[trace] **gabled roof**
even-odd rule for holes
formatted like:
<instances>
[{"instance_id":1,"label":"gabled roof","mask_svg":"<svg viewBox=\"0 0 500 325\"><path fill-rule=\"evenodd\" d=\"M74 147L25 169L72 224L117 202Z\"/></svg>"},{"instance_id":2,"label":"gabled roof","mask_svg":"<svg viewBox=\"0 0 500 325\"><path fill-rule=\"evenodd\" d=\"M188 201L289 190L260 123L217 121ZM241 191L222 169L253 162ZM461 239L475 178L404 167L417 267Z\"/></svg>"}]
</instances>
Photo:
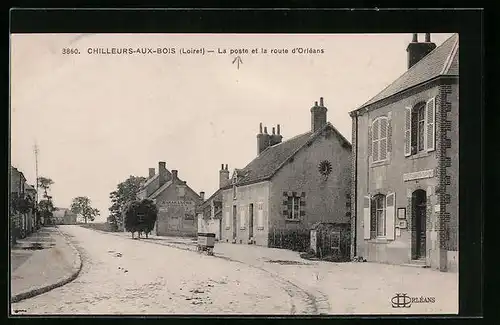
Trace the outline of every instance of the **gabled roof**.
<instances>
[{"instance_id":1,"label":"gabled roof","mask_svg":"<svg viewBox=\"0 0 500 325\"><path fill-rule=\"evenodd\" d=\"M286 162L309 143L313 141L325 130L329 128L333 130L345 145L351 148L351 144L335 129L331 123L328 123L314 133L310 131L269 147L262 152L243 169L238 170L238 176L237 186L263 181L269 179L284 166ZM231 184L223 188L230 188Z\"/></svg>"},{"instance_id":2,"label":"gabled roof","mask_svg":"<svg viewBox=\"0 0 500 325\"><path fill-rule=\"evenodd\" d=\"M201 206L204 207L208 205L211 201L222 201L222 192L220 187L219 189L212 194L208 199L203 202Z\"/></svg>"},{"instance_id":3,"label":"gabled roof","mask_svg":"<svg viewBox=\"0 0 500 325\"><path fill-rule=\"evenodd\" d=\"M458 65L458 55L459 39L458 34L454 34L440 45L419 61L388 86L375 96L362 105L358 109L365 107L396 94L400 92L440 76L446 75L451 76L459 76Z\"/></svg>"},{"instance_id":4,"label":"gabled roof","mask_svg":"<svg viewBox=\"0 0 500 325\"><path fill-rule=\"evenodd\" d=\"M168 181L157 189L157 190L147 197L147 199L151 199L152 200L156 198L158 196L165 190L173 184L172 180L171 180L169 181ZM195 194L195 195L199 197L199 194L197 193L193 190L187 185L184 186L186 186L186 190L188 190ZM182 184L182 182L179 178L179 182L181 182Z\"/></svg>"}]
</instances>

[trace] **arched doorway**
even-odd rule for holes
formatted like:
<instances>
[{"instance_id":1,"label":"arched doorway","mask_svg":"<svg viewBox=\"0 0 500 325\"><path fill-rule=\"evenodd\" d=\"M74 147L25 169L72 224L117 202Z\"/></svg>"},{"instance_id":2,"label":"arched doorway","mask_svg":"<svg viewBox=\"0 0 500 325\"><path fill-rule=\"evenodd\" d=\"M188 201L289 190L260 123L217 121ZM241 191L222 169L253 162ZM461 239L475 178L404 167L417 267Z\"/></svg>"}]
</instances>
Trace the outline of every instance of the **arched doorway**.
<instances>
[{"instance_id":1,"label":"arched doorway","mask_svg":"<svg viewBox=\"0 0 500 325\"><path fill-rule=\"evenodd\" d=\"M414 245L412 250L414 259L422 259L426 257L426 191L420 189L413 192L412 197L412 219L413 229L412 233L413 239L412 241Z\"/></svg>"}]
</instances>

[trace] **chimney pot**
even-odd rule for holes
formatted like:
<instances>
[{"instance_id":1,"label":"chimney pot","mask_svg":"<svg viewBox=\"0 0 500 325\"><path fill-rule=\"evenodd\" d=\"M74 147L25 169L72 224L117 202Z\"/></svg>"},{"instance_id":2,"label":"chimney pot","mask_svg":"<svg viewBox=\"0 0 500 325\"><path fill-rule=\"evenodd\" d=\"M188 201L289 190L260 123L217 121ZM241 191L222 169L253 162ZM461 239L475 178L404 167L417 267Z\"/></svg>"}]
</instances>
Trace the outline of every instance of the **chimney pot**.
<instances>
[{"instance_id":1,"label":"chimney pot","mask_svg":"<svg viewBox=\"0 0 500 325\"><path fill-rule=\"evenodd\" d=\"M430 33L426 33L425 36L425 42L431 42Z\"/></svg>"},{"instance_id":2,"label":"chimney pot","mask_svg":"<svg viewBox=\"0 0 500 325\"><path fill-rule=\"evenodd\" d=\"M280 124L277 124L277 134L280 135Z\"/></svg>"},{"instance_id":3,"label":"chimney pot","mask_svg":"<svg viewBox=\"0 0 500 325\"><path fill-rule=\"evenodd\" d=\"M413 42L415 43L418 42L418 34L417 33L413 33L412 43Z\"/></svg>"},{"instance_id":4,"label":"chimney pot","mask_svg":"<svg viewBox=\"0 0 500 325\"><path fill-rule=\"evenodd\" d=\"M320 105L318 106L323 107L324 106L323 103L323 97L320 97Z\"/></svg>"},{"instance_id":5,"label":"chimney pot","mask_svg":"<svg viewBox=\"0 0 500 325\"><path fill-rule=\"evenodd\" d=\"M221 164L221 170L224 170L224 164Z\"/></svg>"},{"instance_id":6,"label":"chimney pot","mask_svg":"<svg viewBox=\"0 0 500 325\"><path fill-rule=\"evenodd\" d=\"M315 102L314 106L317 107L318 105L318 101L315 101Z\"/></svg>"},{"instance_id":7,"label":"chimney pot","mask_svg":"<svg viewBox=\"0 0 500 325\"><path fill-rule=\"evenodd\" d=\"M228 168L228 164L225 165L225 169L227 172Z\"/></svg>"},{"instance_id":8,"label":"chimney pot","mask_svg":"<svg viewBox=\"0 0 500 325\"><path fill-rule=\"evenodd\" d=\"M275 135L275 127L272 127L272 134Z\"/></svg>"},{"instance_id":9,"label":"chimney pot","mask_svg":"<svg viewBox=\"0 0 500 325\"><path fill-rule=\"evenodd\" d=\"M200 192L200 197L203 202L205 199L205 192L203 191Z\"/></svg>"},{"instance_id":10,"label":"chimney pot","mask_svg":"<svg viewBox=\"0 0 500 325\"><path fill-rule=\"evenodd\" d=\"M267 131L267 127L264 127L264 134L268 134Z\"/></svg>"},{"instance_id":11,"label":"chimney pot","mask_svg":"<svg viewBox=\"0 0 500 325\"><path fill-rule=\"evenodd\" d=\"M260 123L259 126L259 133L262 134L262 123Z\"/></svg>"},{"instance_id":12,"label":"chimney pot","mask_svg":"<svg viewBox=\"0 0 500 325\"><path fill-rule=\"evenodd\" d=\"M149 168L149 178L152 178L155 174L155 168Z\"/></svg>"}]
</instances>

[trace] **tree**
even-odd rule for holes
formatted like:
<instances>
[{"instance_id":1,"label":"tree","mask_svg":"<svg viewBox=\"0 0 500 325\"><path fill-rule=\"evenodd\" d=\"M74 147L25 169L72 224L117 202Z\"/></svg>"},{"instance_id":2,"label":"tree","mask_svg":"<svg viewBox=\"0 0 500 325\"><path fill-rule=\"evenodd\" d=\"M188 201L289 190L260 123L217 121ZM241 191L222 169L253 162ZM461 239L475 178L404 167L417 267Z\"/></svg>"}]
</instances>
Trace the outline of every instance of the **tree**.
<instances>
[{"instance_id":1,"label":"tree","mask_svg":"<svg viewBox=\"0 0 500 325\"><path fill-rule=\"evenodd\" d=\"M84 219L85 224L88 220L93 221L95 220L95 217L99 216L100 213L99 210L91 207L91 201L88 197L84 196L82 197L77 197L73 199L71 206L71 211L77 215L81 215Z\"/></svg>"},{"instance_id":2,"label":"tree","mask_svg":"<svg viewBox=\"0 0 500 325\"><path fill-rule=\"evenodd\" d=\"M44 197L47 198L48 196L48 191L50 188L54 183L52 179L44 177L38 177L38 186L44 190Z\"/></svg>"},{"instance_id":3,"label":"tree","mask_svg":"<svg viewBox=\"0 0 500 325\"><path fill-rule=\"evenodd\" d=\"M139 201L130 201L125 210L125 229L132 233L132 238L134 238L134 232L139 232L138 236L140 239L140 235L143 231L148 239L149 234L154 228L157 218L158 210L154 202L148 199L146 199Z\"/></svg>"},{"instance_id":4,"label":"tree","mask_svg":"<svg viewBox=\"0 0 500 325\"><path fill-rule=\"evenodd\" d=\"M51 223L53 216L53 211L55 211L56 210L51 200L50 199L50 195L48 199L41 200L38 205L38 210L40 217L42 217L48 222L46 223Z\"/></svg>"},{"instance_id":5,"label":"tree","mask_svg":"<svg viewBox=\"0 0 500 325\"><path fill-rule=\"evenodd\" d=\"M118 229L118 226L124 224L124 212L126 208L128 203L132 202L137 200L137 194L143 185L146 181L146 178L133 176L131 175L128 179L118 184L116 190L111 192L109 196L112 204L109 209L110 215L108 218L108 222L116 229Z\"/></svg>"}]
</instances>

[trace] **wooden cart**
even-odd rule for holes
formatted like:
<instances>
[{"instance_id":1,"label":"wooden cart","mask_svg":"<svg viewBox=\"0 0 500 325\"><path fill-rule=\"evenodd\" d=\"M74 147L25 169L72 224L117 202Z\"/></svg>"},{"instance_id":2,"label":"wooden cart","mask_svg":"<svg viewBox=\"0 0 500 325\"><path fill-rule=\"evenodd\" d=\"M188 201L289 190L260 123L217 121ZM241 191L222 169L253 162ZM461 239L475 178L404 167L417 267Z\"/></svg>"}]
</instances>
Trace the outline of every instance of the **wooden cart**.
<instances>
[{"instance_id":1,"label":"wooden cart","mask_svg":"<svg viewBox=\"0 0 500 325\"><path fill-rule=\"evenodd\" d=\"M198 233L198 237L197 248L199 252L207 252L208 255L213 255L213 251L215 242L215 234L213 233Z\"/></svg>"}]
</instances>

